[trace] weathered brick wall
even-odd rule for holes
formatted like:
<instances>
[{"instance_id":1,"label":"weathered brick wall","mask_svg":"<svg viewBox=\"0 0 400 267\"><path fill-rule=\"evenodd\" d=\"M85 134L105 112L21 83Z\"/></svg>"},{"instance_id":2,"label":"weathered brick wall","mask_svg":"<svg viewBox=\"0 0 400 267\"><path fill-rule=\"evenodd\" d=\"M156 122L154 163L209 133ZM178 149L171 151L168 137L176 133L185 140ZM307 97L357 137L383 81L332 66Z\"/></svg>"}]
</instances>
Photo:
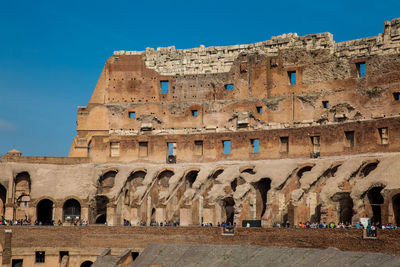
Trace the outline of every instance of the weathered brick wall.
<instances>
[{"instance_id":1,"label":"weathered brick wall","mask_svg":"<svg viewBox=\"0 0 400 267\"><path fill-rule=\"evenodd\" d=\"M362 240L362 230L330 229L289 229L257 228L237 228L234 236L222 236L219 228L182 227L178 228L170 227L115 227L91 226L89 227L11 227L5 229L12 229L12 248L59 247L78 247L83 250L96 247L111 248L131 248L136 249L145 247L150 243L160 242L165 243L220 244L229 244L296 247L319 248L335 247L342 250L373 252L381 252L400 256L400 231L393 231L389 230L379 231L379 240ZM0 238L4 243L4 229L0 234Z\"/></svg>"}]
</instances>

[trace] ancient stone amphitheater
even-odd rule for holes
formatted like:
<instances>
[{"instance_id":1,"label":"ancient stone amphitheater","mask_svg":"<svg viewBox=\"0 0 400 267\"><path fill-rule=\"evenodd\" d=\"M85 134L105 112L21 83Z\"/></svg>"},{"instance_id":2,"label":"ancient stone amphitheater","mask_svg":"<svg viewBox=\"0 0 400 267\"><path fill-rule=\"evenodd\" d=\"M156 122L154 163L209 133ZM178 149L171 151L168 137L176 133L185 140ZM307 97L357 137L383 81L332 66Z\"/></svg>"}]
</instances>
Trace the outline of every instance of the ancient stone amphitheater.
<instances>
[{"instance_id":1,"label":"ancient stone amphitheater","mask_svg":"<svg viewBox=\"0 0 400 267\"><path fill-rule=\"evenodd\" d=\"M78 108L77 135L74 139L68 157L28 157L13 149L0 158L0 211L7 220L29 219L46 225L61 221L66 227L76 220L88 222L87 228L21 227L7 227L1 237L3 266L34 266L45 256L43 266L88 266L108 247L116 249L115 256L128 248L133 253L140 252L149 244L143 240L150 234L159 235L150 242L163 242L163 237L171 235L166 228L157 234L148 227L131 227L129 231L120 226L124 224L179 223L182 232L204 224L226 222L241 226L244 221L261 222L262 227L271 227L274 223L325 222L357 223L361 217L370 217L373 223L400 223L400 18L385 22L383 33L373 37L336 43L329 32L299 36L294 33L284 34L259 43L221 47L201 47L189 49L160 48L143 51L117 51L107 60L88 105ZM252 242L251 229L246 239L223 240L213 232L214 239L202 242L213 244L268 245L262 242ZM112 239L133 234L139 240L119 243ZM370 245L362 246L358 250L386 252ZM184 242L175 228L175 236L165 242ZM87 235L94 237L91 244L86 241ZM287 246L302 246L288 241ZM316 247L311 240L307 247ZM395 249L391 254L400 255Z\"/></svg>"}]
</instances>

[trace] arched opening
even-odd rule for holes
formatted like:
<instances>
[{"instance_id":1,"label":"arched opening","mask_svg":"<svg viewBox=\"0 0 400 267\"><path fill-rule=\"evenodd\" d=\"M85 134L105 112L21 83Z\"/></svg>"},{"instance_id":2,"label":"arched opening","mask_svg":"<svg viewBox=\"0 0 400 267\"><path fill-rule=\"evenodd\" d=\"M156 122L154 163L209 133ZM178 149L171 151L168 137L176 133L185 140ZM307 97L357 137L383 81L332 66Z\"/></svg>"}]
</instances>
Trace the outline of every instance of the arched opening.
<instances>
[{"instance_id":1,"label":"arched opening","mask_svg":"<svg viewBox=\"0 0 400 267\"><path fill-rule=\"evenodd\" d=\"M197 178L198 174L199 171L190 171L186 176L186 181L188 188L192 188L193 184Z\"/></svg>"},{"instance_id":2,"label":"arched opening","mask_svg":"<svg viewBox=\"0 0 400 267\"><path fill-rule=\"evenodd\" d=\"M158 183L161 187L168 188L169 184L169 180L174 174L174 172L169 170L165 170L158 175L157 180L158 178Z\"/></svg>"},{"instance_id":3,"label":"arched opening","mask_svg":"<svg viewBox=\"0 0 400 267\"><path fill-rule=\"evenodd\" d=\"M106 222L106 214L100 214L102 215L98 215L96 219L95 224L105 224Z\"/></svg>"},{"instance_id":4,"label":"arched opening","mask_svg":"<svg viewBox=\"0 0 400 267\"><path fill-rule=\"evenodd\" d=\"M262 218L266 210L267 194L271 187L271 180L268 178L262 178L262 179L255 183L254 186L255 188L258 192L257 202L260 201L261 201L262 205L261 218Z\"/></svg>"},{"instance_id":5,"label":"arched opening","mask_svg":"<svg viewBox=\"0 0 400 267\"><path fill-rule=\"evenodd\" d=\"M37 214L37 221L43 225L53 225L53 207L54 203L51 200L47 199L43 199L38 203L36 208Z\"/></svg>"},{"instance_id":6,"label":"arched opening","mask_svg":"<svg viewBox=\"0 0 400 267\"><path fill-rule=\"evenodd\" d=\"M239 177L236 178L232 181L230 185L231 185L231 188L235 193L237 186L247 183L246 182L243 178Z\"/></svg>"},{"instance_id":7,"label":"arched opening","mask_svg":"<svg viewBox=\"0 0 400 267\"><path fill-rule=\"evenodd\" d=\"M381 186L379 187L374 187L369 190L368 189L367 195L370 205L371 205L372 213L371 223L373 224L382 222L381 221L381 206L384 202L384 199L380 192L384 188Z\"/></svg>"},{"instance_id":8,"label":"arched opening","mask_svg":"<svg viewBox=\"0 0 400 267\"><path fill-rule=\"evenodd\" d=\"M114 185L116 174L117 176L117 171L113 170L105 173L101 176L100 177L98 183L98 193L101 194L107 193L111 190Z\"/></svg>"},{"instance_id":9,"label":"arched opening","mask_svg":"<svg viewBox=\"0 0 400 267\"><path fill-rule=\"evenodd\" d=\"M87 261L83 262L80 266L81 267L91 267L93 263L92 261Z\"/></svg>"},{"instance_id":10,"label":"arched opening","mask_svg":"<svg viewBox=\"0 0 400 267\"><path fill-rule=\"evenodd\" d=\"M132 185L136 187L141 185L146 175L146 172L144 171L137 171L132 173L130 173L132 174L128 177L127 182L132 184Z\"/></svg>"},{"instance_id":11,"label":"arched opening","mask_svg":"<svg viewBox=\"0 0 400 267\"><path fill-rule=\"evenodd\" d=\"M234 216L235 210L234 205L235 207L235 202L233 198L232 197L228 197L223 200L223 203L226 215L226 223L229 224L233 225L234 221Z\"/></svg>"},{"instance_id":12,"label":"arched opening","mask_svg":"<svg viewBox=\"0 0 400 267\"><path fill-rule=\"evenodd\" d=\"M5 187L1 184L0 185L0 210L1 214L0 215L3 216L4 216L5 212L5 206L7 195L7 191Z\"/></svg>"},{"instance_id":13,"label":"arched opening","mask_svg":"<svg viewBox=\"0 0 400 267\"><path fill-rule=\"evenodd\" d=\"M105 224L107 221L107 204L109 203L109 199L105 196L96 196L95 199L95 208L94 206L95 222L97 224Z\"/></svg>"},{"instance_id":14,"label":"arched opening","mask_svg":"<svg viewBox=\"0 0 400 267\"><path fill-rule=\"evenodd\" d=\"M64 222L67 221L73 222L75 220L79 220L81 216L81 206L79 202L77 200L73 199L69 199L64 203L63 208L63 218Z\"/></svg>"},{"instance_id":15,"label":"arched opening","mask_svg":"<svg viewBox=\"0 0 400 267\"><path fill-rule=\"evenodd\" d=\"M377 161L375 162L370 163L366 165L365 164L365 168L364 166L360 172L361 176L361 177L365 177L369 175L371 172L377 168L379 162Z\"/></svg>"},{"instance_id":16,"label":"arched opening","mask_svg":"<svg viewBox=\"0 0 400 267\"><path fill-rule=\"evenodd\" d=\"M397 226L400 226L400 194L396 194L392 199L393 210L395 219L395 222Z\"/></svg>"},{"instance_id":17,"label":"arched opening","mask_svg":"<svg viewBox=\"0 0 400 267\"><path fill-rule=\"evenodd\" d=\"M246 168L240 171L242 173L246 173L254 175L255 174L253 166L252 168Z\"/></svg>"},{"instance_id":18,"label":"arched opening","mask_svg":"<svg viewBox=\"0 0 400 267\"><path fill-rule=\"evenodd\" d=\"M151 222L155 222L156 210L154 207L151 212Z\"/></svg>"},{"instance_id":19,"label":"arched opening","mask_svg":"<svg viewBox=\"0 0 400 267\"><path fill-rule=\"evenodd\" d=\"M306 166L302 168L297 172L297 176L299 180L300 180L305 172L308 172L312 170L313 166Z\"/></svg>"},{"instance_id":20,"label":"arched opening","mask_svg":"<svg viewBox=\"0 0 400 267\"><path fill-rule=\"evenodd\" d=\"M352 198L350 197L350 193L347 193L343 195L342 196L339 200L339 222L341 222L345 224L350 224L352 223L353 211L353 206L354 206Z\"/></svg>"}]
</instances>

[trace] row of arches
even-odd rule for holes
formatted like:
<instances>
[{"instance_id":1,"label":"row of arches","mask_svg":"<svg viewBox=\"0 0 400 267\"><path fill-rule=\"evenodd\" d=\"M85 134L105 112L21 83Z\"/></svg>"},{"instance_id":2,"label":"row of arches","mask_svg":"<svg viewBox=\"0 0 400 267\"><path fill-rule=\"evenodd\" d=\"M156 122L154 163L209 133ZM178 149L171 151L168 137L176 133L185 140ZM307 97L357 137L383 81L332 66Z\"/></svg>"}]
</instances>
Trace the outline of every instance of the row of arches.
<instances>
[{"instance_id":1,"label":"row of arches","mask_svg":"<svg viewBox=\"0 0 400 267\"><path fill-rule=\"evenodd\" d=\"M42 223L44 225L51 225L54 223L53 218L54 202L51 200L46 198L41 200L37 203L36 210L36 215L37 221ZM69 199L64 202L63 207L63 222L67 222L71 221L72 222L76 219L81 219L81 206L79 202L75 199Z\"/></svg>"}]
</instances>

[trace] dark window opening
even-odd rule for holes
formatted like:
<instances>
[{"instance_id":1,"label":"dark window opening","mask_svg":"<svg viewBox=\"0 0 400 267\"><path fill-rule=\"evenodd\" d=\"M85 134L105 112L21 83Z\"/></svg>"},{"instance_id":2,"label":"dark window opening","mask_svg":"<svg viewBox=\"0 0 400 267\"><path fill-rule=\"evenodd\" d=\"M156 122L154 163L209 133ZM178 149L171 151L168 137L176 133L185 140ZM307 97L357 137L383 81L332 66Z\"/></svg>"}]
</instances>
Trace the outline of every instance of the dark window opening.
<instances>
[{"instance_id":1,"label":"dark window opening","mask_svg":"<svg viewBox=\"0 0 400 267\"><path fill-rule=\"evenodd\" d=\"M136 114L133 110L133 112L129 112L129 118L133 119L136 118Z\"/></svg>"},{"instance_id":2,"label":"dark window opening","mask_svg":"<svg viewBox=\"0 0 400 267\"><path fill-rule=\"evenodd\" d=\"M296 85L296 71L288 71L289 83L291 85Z\"/></svg>"},{"instance_id":3,"label":"dark window opening","mask_svg":"<svg viewBox=\"0 0 400 267\"><path fill-rule=\"evenodd\" d=\"M65 256L69 256L69 251L60 251L59 254L59 262L61 262L63 257Z\"/></svg>"},{"instance_id":4,"label":"dark window opening","mask_svg":"<svg viewBox=\"0 0 400 267\"><path fill-rule=\"evenodd\" d=\"M91 155L91 141L89 141L87 150L88 154L88 157L92 156Z\"/></svg>"},{"instance_id":5,"label":"dark window opening","mask_svg":"<svg viewBox=\"0 0 400 267\"><path fill-rule=\"evenodd\" d=\"M226 217L226 223L229 225L233 225L234 221L234 216L235 210L234 205L235 207L235 202L233 198L232 197L228 197L223 200L223 205L225 209Z\"/></svg>"},{"instance_id":6,"label":"dark window opening","mask_svg":"<svg viewBox=\"0 0 400 267\"><path fill-rule=\"evenodd\" d=\"M365 62L359 62L361 63L356 63L356 66L359 79L360 78L362 78L366 76L366 67Z\"/></svg>"},{"instance_id":7,"label":"dark window opening","mask_svg":"<svg viewBox=\"0 0 400 267\"><path fill-rule=\"evenodd\" d=\"M234 90L234 85L232 84L226 84L225 87L226 90Z\"/></svg>"},{"instance_id":8,"label":"dark window opening","mask_svg":"<svg viewBox=\"0 0 400 267\"><path fill-rule=\"evenodd\" d=\"M12 267L23 267L23 259L12 259Z\"/></svg>"},{"instance_id":9,"label":"dark window opening","mask_svg":"<svg viewBox=\"0 0 400 267\"><path fill-rule=\"evenodd\" d=\"M77 200L73 199L69 199L64 203L63 208L63 220L69 222L74 222L75 220L79 220L81 215L81 206L79 202Z\"/></svg>"},{"instance_id":10,"label":"dark window opening","mask_svg":"<svg viewBox=\"0 0 400 267\"><path fill-rule=\"evenodd\" d=\"M198 111L196 110L192 110L191 113L192 111L192 116L195 117L199 116L198 115Z\"/></svg>"},{"instance_id":11,"label":"dark window opening","mask_svg":"<svg viewBox=\"0 0 400 267\"><path fill-rule=\"evenodd\" d=\"M162 81L160 82L161 88L161 94L168 94L169 90L169 81Z\"/></svg>"},{"instance_id":12,"label":"dark window opening","mask_svg":"<svg viewBox=\"0 0 400 267\"><path fill-rule=\"evenodd\" d=\"M374 224L381 223L381 206L384 202L384 199L382 195L381 196L381 191L384 187L373 187L368 191L367 195L372 211L371 223Z\"/></svg>"},{"instance_id":13,"label":"dark window opening","mask_svg":"<svg viewBox=\"0 0 400 267\"><path fill-rule=\"evenodd\" d=\"M339 220L341 223L348 224L352 224L353 210L353 206L354 206L352 198L351 198L349 193L346 193L339 201Z\"/></svg>"},{"instance_id":14,"label":"dark window opening","mask_svg":"<svg viewBox=\"0 0 400 267\"><path fill-rule=\"evenodd\" d=\"M132 259L133 261L139 256L139 252L131 252Z\"/></svg>"},{"instance_id":15,"label":"dark window opening","mask_svg":"<svg viewBox=\"0 0 400 267\"><path fill-rule=\"evenodd\" d=\"M280 152L287 153L289 150L289 138L287 137L280 137Z\"/></svg>"},{"instance_id":16,"label":"dark window opening","mask_svg":"<svg viewBox=\"0 0 400 267\"><path fill-rule=\"evenodd\" d=\"M257 182L254 186L258 191L260 194L262 202L262 206L261 217L259 218L262 218L266 210L267 204L267 194L271 187L271 180L268 178L263 178Z\"/></svg>"},{"instance_id":17,"label":"dark window opening","mask_svg":"<svg viewBox=\"0 0 400 267\"><path fill-rule=\"evenodd\" d=\"M354 147L354 131L345 131L345 147Z\"/></svg>"},{"instance_id":18,"label":"dark window opening","mask_svg":"<svg viewBox=\"0 0 400 267\"><path fill-rule=\"evenodd\" d=\"M329 101L322 101L323 108L328 109L329 107Z\"/></svg>"},{"instance_id":19,"label":"dark window opening","mask_svg":"<svg viewBox=\"0 0 400 267\"><path fill-rule=\"evenodd\" d=\"M394 218L395 216L395 222L397 226L400 226L400 194L398 194L394 196L392 200L393 206Z\"/></svg>"},{"instance_id":20,"label":"dark window opening","mask_svg":"<svg viewBox=\"0 0 400 267\"><path fill-rule=\"evenodd\" d=\"M43 199L38 203L36 208L37 210L37 219L39 223L42 223L42 225L53 225L53 203L51 200L47 199Z\"/></svg>"},{"instance_id":21,"label":"dark window opening","mask_svg":"<svg viewBox=\"0 0 400 267\"><path fill-rule=\"evenodd\" d=\"M394 100L399 101L400 101L400 92L394 92L393 94Z\"/></svg>"},{"instance_id":22,"label":"dark window opening","mask_svg":"<svg viewBox=\"0 0 400 267\"><path fill-rule=\"evenodd\" d=\"M45 263L45 251L36 251L35 254L35 263Z\"/></svg>"},{"instance_id":23,"label":"dark window opening","mask_svg":"<svg viewBox=\"0 0 400 267\"><path fill-rule=\"evenodd\" d=\"M258 106L256 107L257 111L258 114L262 114L262 106Z\"/></svg>"}]
</instances>

